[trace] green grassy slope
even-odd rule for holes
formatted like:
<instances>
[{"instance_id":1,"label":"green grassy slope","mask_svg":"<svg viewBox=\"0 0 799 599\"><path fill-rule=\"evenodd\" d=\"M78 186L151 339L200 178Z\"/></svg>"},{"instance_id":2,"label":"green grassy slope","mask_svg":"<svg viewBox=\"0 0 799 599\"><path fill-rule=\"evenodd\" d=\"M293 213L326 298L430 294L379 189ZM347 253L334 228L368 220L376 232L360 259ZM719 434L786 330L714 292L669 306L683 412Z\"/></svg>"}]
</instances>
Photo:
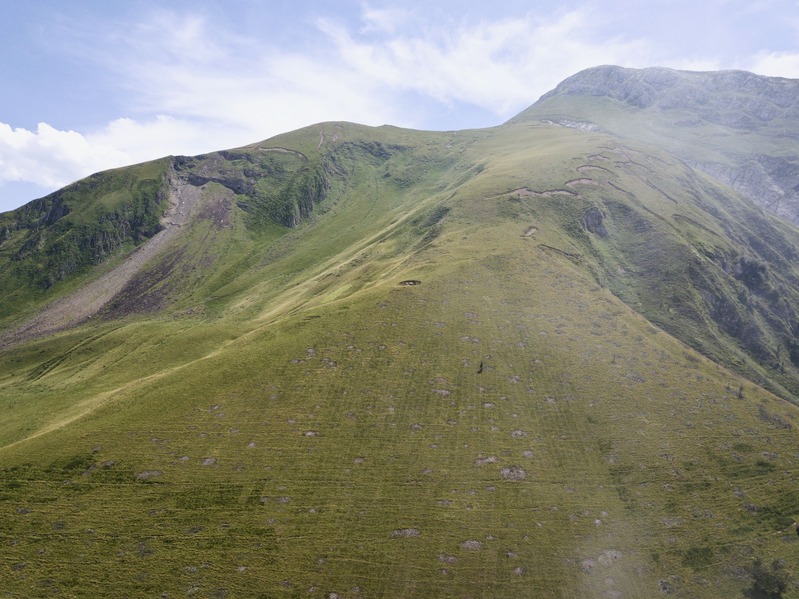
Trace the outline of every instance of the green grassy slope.
<instances>
[{"instance_id":1,"label":"green grassy slope","mask_svg":"<svg viewBox=\"0 0 799 599\"><path fill-rule=\"evenodd\" d=\"M797 559L797 408L750 380L793 400L797 377L785 331L795 320L796 269L787 253L799 247L797 233L663 153L599 133L522 123L482 131L427 133L339 124L317 126L230 153L183 161L176 170L204 194L190 223L99 317L77 328L0 352L0 542L0 596L483 596L555 597L740 596L752 590L755 559L788 564L778 572L793 581ZM735 335L735 316L756 326L766 357ZM269 182L243 172L255 168L281 171ZM784 596L798 596L793 582Z\"/></svg>"},{"instance_id":2,"label":"green grassy slope","mask_svg":"<svg viewBox=\"0 0 799 599\"><path fill-rule=\"evenodd\" d=\"M799 222L799 169L795 149L799 128L797 94L799 84L796 80L773 77L764 77L741 71L709 72L692 72L658 68L633 69L605 66L588 69L570 77L510 122L546 120L568 126L601 128L623 137L655 145L672 153L696 168L731 186L767 210L795 224Z\"/></svg>"},{"instance_id":3,"label":"green grassy slope","mask_svg":"<svg viewBox=\"0 0 799 599\"><path fill-rule=\"evenodd\" d=\"M166 175L169 162L165 159L131 167L98 173L14 211L0 214L0 325L30 308L39 307L43 301L72 289L85 280L88 271L107 260L128 253L135 245L152 236L161 229L160 219L166 208Z\"/></svg>"}]
</instances>

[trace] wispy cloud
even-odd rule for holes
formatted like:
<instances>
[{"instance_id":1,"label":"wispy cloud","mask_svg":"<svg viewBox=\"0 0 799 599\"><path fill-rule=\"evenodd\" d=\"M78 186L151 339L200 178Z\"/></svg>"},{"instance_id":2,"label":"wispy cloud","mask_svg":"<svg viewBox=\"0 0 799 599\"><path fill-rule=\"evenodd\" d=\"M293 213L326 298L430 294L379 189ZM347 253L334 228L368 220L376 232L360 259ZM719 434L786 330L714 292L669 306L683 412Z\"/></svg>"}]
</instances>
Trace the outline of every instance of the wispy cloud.
<instances>
[{"instance_id":1,"label":"wispy cloud","mask_svg":"<svg viewBox=\"0 0 799 599\"><path fill-rule=\"evenodd\" d=\"M384 88L411 91L444 103L472 104L503 118L531 103L567 75L584 68L605 63L644 64L649 53L644 42L614 39L597 41L594 36L597 17L589 11L576 10L546 20L527 15L517 18L475 23L455 23L433 30L416 23L399 31L393 30L378 39L356 36L346 25L330 20L319 21L318 26L334 43L338 55L347 67L360 78Z\"/></svg>"},{"instance_id":2,"label":"wispy cloud","mask_svg":"<svg viewBox=\"0 0 799 599\"><path fill-rule=\"evenodd\" d=\"M586 9L481 21L444 17L446 22L428 22L416 12L399 8L377 9L364 4L355 18L318 19L302 32L307 37L288 48L272 37L259 37L225 26L207 15L165 10L144 14L137 23L71 23L64 31L75 59L88 62L123 95L129 114L89 131L59 131L44 123L33 132L0 125L0 181L31 181L52 189L95 171L170 154L193 154L244 144L323 120L348 120L369 124L390 123L409 127L436 128L441 123L424 119L447 110L481 112L488 124L498 123L527 106L565 77L581 69L604 63L646 67L652 55L646 42L601 35L601 15Z\"/></svg>"}]
</instances>

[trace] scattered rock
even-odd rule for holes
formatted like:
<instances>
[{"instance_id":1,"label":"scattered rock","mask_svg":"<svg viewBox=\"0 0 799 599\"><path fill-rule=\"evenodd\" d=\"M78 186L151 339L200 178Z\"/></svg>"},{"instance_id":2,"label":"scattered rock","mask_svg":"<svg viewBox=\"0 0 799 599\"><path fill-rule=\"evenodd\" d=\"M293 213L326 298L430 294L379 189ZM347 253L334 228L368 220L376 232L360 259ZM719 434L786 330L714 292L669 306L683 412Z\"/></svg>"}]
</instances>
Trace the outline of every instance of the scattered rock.
<instances>
[{"instance_id":1,"label":"scattered rock","mask_svg":"<svg viewBox=\"0 0 799 599\"><path fill-rule=\"evenodd\" d=\"M605 550L598 558L599 563L604 566L608 566L614 561L622 557L623 556L622 552L615 550Z\"/></svg>"},{"instance_id":2,"label":"scattered rock","mask_svg":"<svg viewBox=\"0 0 799 599\"><path fill-rule=\"evenodd\" d=\"M419 529L413 528L405 528L403 529L398 529L391 532L391 538L403 538L418 537L421 533Z\"/></svg>"},{"instance_id":3,"label":"scattered rock","mask_svg":"<svg viewBox=\"0 0 799 599\"><path fill-rule=\"evenodd\" d=\"M467 540L460 544L461 548L468 550L481 550L483 547L483 543L479 541L475 540Z\"/></svg>"},{"instance_id":4,"label":"scattered rock","mask_svg":"<svg viewBox=\"0 0 799 599\"><path fill-rule=\"evenodd\" d=\"M502 477L504 480L517 481L522 480L526 478L527 474L525 470L518 466L509 466L511 467L502 468L500 472Z\"/></svg>"},{"instance_id":5,"label":"scattered rock","mask_svg":"<svg viewBox=\"0 0 799 599\"><path fill-rule=\"evenodd\" d=\"M580 565L583 572L591 574L596 567L597 563L593 558L588 558L581 561Z\"/></svg>"}]
</instances>

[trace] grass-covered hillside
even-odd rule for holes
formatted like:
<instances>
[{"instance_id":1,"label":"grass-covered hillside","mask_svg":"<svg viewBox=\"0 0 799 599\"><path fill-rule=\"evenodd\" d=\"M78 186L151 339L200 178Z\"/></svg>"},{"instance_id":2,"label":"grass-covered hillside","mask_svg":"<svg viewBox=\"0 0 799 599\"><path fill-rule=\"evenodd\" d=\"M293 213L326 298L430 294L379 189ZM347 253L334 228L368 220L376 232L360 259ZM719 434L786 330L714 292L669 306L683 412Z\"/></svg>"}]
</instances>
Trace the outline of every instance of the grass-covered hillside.
<instances>
[{"instance_id":1,"label":"grass-covered hillside","mask_svg":"<svg viewBox=\"0 0 799 599\"><path fill-rule=\"evenodd\" d=\"M566 126L602 129L624 137L656 145L671 152L696 168L732 187L763 208L795 224L799 224L799 161L796 154L796 145L799 138L799 80L755 75L744 71L692 72L661 68L631 69L604 65L586 70L569 77L512 121L548 121Z\"/></svg>"},{"instance_id":2,"label":"grass-covered hillside","mask_svg":"<svg viewBox=\"0 0 799 599\"><path fill-rule=\"evenodd\" d=\"M158 226L132 233L100 260L94 256L47 287L34 278L4 295L0 358L0 597L194 596L205 597L799 597L799 486L796 481L799 450L798 231L666 151L613 134L521 119L489 130L426 132L338 123L320 124L247 147L193 158L181 157L97 176L119 180L116 188L87 193L85 206L109 212L136 205L136 190L150 185ZM45 264L57 235L79 235L81 199L61 202L71 210L59 216L57 195L2 218L15 223L0 250L10 262L25 236L40 234L42 248L23 259Z\"/></svg>"}]
</instances>

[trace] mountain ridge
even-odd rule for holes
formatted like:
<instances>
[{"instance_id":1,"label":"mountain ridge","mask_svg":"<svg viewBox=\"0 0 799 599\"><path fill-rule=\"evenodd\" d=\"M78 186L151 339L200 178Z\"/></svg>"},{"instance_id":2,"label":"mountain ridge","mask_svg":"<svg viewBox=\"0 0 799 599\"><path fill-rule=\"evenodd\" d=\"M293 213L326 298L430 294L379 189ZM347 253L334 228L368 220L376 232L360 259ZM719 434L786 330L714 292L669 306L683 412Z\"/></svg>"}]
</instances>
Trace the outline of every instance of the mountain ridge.
<instances>
[{"instance_id":1,"label":"mountain ridge","mask_svg":"<svg viewBox=\"0 0 799 599\"><path fill-rule=\"evenodd\" d=\"M653 67L639 70L608 65L587 69L568 78L541 97L539 102L558 95L606 95L638 108L658 107L665 110L690 107L697 109L700 115L714 123L746 130L775 119L799 117L799 104L796 99L799 92L799 80L758 75L742 70L714 71L690 71ZM757 96L757 101L752 98L749 92ZM731 119L729 112L736 114Z\"/></svg>"},{"instance_id":2,"label":"mountain ridge","mask_svg":"<svg viewBox=\"0 0 799 599\"><path fill-rule=\"evenodd\" d=\"M501 126L480 130L429 132L337 122L318 124L239 148L101 173L20 212L0 215L0 328L8 344L0 349L0 444L0 586L9 597L146 595L367 597L386 596L643 597L761 596L779 585L785 597L797 596L797 424L799 420L799 231L656 141L664 130L702 140L709 126L674 128L671 116L641 138L633 135L645 111L610 98L555 94ZM25 326L68 298L90 310L68 326L24 334ZM88 301L108 289L103 277L140 260L97 310ZM69 274L58 266L65 254L75 261ZM720 149L712 136L705 148L715 160Z\"/></svg>"},{"instance_id":3,"label":"mountain ridge","mask_svg":"<svg viewBox=\"0 0 799 599\"><path fill-rule=\"evenodd\" d=\"M681 71L656 67L640 70L609 66L586 69L567 79L509 122L546 118L559 119L558 111L565 109L570 115L595 116L596 126L667 149L698 169L734 188L765 209L795 224L799 223L799 165L792 146L799 137L797 96L799 92L799 80L762 76L742 71L703 72ZM580 105L580 98L603 98L609 104L603 108ZM568 107L560 105L564 100L570 102Z\"/></svg>"}]
</instances>

